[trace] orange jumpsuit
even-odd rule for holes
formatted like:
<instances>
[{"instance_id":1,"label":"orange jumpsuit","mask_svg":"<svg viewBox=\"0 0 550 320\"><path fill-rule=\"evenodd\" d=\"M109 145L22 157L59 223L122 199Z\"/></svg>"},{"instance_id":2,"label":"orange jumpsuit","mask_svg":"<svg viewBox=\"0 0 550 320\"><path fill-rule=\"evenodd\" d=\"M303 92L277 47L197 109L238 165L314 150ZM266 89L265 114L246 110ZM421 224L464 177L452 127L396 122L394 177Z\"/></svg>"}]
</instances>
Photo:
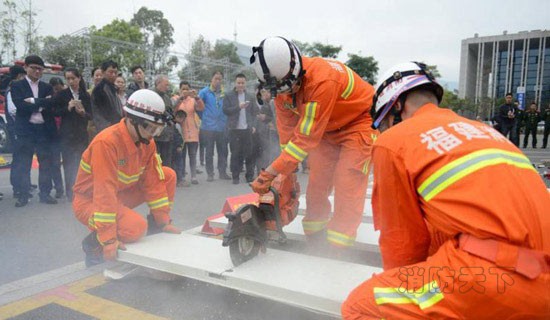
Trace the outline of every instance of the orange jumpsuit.
<instances>
[{"instance_id":1,"label":"orange jumpsuit","mask_svg":"<svg viewBox=\"0 0 550 320\"><path fill-rule=\"evenodd\" d=\"M112 239L117 239L123 242L134 242L140 239L147 230L147 222L141 215L132 209L146 201L157 224L161 225L170 223L169 211L174 197L176 180L175 173L172 169L162 166L153 140L149 145L141 144L136 146L129 133L123 118L119 123L104 130L96 136L82 156L74 189L73 210L77 219L92 231L96 230L99 241L103 243Z\"/></svg>"},{"instance_id":2,"label":"orange jumpsuit","mask_svg":"<svg viewBox=\"0 0 550 320\"><path fill-rule=\"evenodd\" d=\"M333 245L346 247L354 244L356 231L361 221L367 185L367 179L371 147L375 132L370 127L372 120L369 113L374 92L373 87L342 63L321 58L310 58L304 57L302 62L305 73L299 91L293 95L278 95L275 100L277 119L277 126L280 138L282 153L271 165L279 173L287 174L294 171L307 156L310 170L306 199L307 213L303 221L304 232L307 236L327 229L327 240ZM334 186L335 202L334 215L330 221L331 206L328 198Z\"/></svg>"},{"instance_id":3,"label":"orange jumpsuit","mask_svg":"<svg viewBox=\"0 0 550 320\"><path fill-rule=\"evenodd\" d=\"M380 247L385 271L364 282L352 292L342 306L343 319L512 319L550 319L550 277L548 267L533 280L522 275L513 267L518 260L514 254L519 247L533 250L550 260L550 196L542 180L525 155L504 137L486 125L460 117L450 110L427 104L420 108L413 116L379 136L374 146L372 158L375 182L372 199L375 229L380 230ZM467 235L480 239L492 239L500 241L495 262L467 252L458 243L458 238ZM434 241L440 246L433 251Z\"/></svg>"}]
</instances>

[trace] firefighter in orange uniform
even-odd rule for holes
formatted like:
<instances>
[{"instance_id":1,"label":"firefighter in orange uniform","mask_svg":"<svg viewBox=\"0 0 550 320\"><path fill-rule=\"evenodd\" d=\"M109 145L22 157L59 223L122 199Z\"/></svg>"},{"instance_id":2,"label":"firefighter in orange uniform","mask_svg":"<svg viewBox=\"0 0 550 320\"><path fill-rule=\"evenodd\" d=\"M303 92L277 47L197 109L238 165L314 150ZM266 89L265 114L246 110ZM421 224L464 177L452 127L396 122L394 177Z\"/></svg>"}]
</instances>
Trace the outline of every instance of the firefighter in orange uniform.
<instances>
[{"instance_id":1,"label":"firefighter in orange uniform","mask_svg":"<svg viewBox=\"0 0 550 320\"><path fill-rule=\"evenodd\" d=\"M380 249L385 271L364 282L352 292L342 306L343 319L550 319L550 196L541 178L526 156L503 136L484 124L461 117L450 110L437 107L443 96L443 90L422 63L405 63L394 66L382 77L374 99L373 110L374 127L383 132L374 145L372 158L374 177L373 204L375 229L380 230Z\"/></svg>"},{"instance_id":2,"label":"firefighter in orange uniform","mask_svg":"<svg viewBox=\"0 0 550 320\"><path fill-rule=\"evenodd\" d=\"M107 260L116 260L117 249L125 250L124 243L137 241L146 233L164 232L180 234L180 230L171 224L169 213L174 198L176 179L175 173L172 169L162 166L153 140L164 128L168 120L163 100L153 91L143 89L135 92L130 96L124 109L127 115L119 123L108 128L96 136L82 156L76 182L74 186L73 210L77 219L92 231L82 242L83 249L86 254L86 265L91 266ZM150 211L147 221L132 209L144 202L148 204Z\"/></svg>"},{"instance_id":3,"label":"firefighter in orange uniform","mask_svg":"<svg viewBox=\"0 0 550 320\"><path fill-rule=\"evenodd\" d=\"M252 182L253 191L260 193L265 193L276 175L294 172L298 165L307 157L310 169L308 187L306 193L307 214L303 220L304 231L310 240L316 240L326 235L326 240L334 247L348 247L354 244L357 228L361 221L367 185L369 161L372 142L376 131L371 129L370 109L374 92L373 87L362 79L352 70L340 62L318 58L301 57L296 45L281 37L273 37L263 40L259 47L253 49L251 60L262 87L271 91L275 98L278 131L282 150L281 155ZM335 205L333 218L329 220L331 205L328 198L334 187Z\"/></svg>"}]
</instances>

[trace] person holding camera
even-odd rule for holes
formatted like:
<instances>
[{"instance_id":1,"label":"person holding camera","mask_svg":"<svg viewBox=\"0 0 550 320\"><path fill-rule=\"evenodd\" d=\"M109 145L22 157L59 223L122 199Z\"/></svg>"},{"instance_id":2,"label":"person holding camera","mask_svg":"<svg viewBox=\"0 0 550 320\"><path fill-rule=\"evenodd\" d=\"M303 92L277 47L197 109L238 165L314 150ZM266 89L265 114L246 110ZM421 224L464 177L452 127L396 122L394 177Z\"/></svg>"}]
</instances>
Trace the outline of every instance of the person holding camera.
<instances>
[{"instance_id":1,"label":"person holding camera","mask_svg":"<svg viewBox=\"0 0 550 320\"><path fill-rule=\"evenodd\" d=\"M197 91L191 88L189 82L185 81L181 81L179 86L180 94L176 101L175 116L175 121L181 125L181 133L183 140L182 155L182 172L185 172L186 164L186 157L190 158L189 159L190 184L198 184L198 180L196 178L197 170L196 166L197 160L197 152L199 144L199 122L197 119L196 112L204 111L204 103L198 95ZM182 184L187 186L189 182L183 178Z\"/></svg>"},{"instance_id":2,"label":"person holding camera","mask_svg":"<svg viewBox=\"0 0 550 320\"><path fill-rule=\"evenodd\" d=\"M63 168L65 180L65 192L69 200L72 201L73 195L72 189L75 181L81 156L88 145L88 140L87 129L88 121L92 119L90 95L88 94L84 80L79 70L74 68L66 68L64 74L68 87L58 93L55 99L56 114L61 117L60 133L61 151L63 162Z\"/></svg>"},{"instance_id":3,"label":"person holding camera","mask_svg":"<svg viewBox=\"0 0 550 320\"><path fill-rule=\"evenodd\" d=\"M229 131L230 148L231 152L230 162L233 184L239 184L239 175L244 164L246 167L245 177L247 182L252 182L254 177L255 156L252 151L253 140L252 138L255 133L256 119L258 112L258 108L256 104L256 98L251 94L246 91L246 78L244 74L237 74L235 80L235 89L225 95L223 103L223 111L227 116L227 127Z\"/></svg>"}]
</instances>

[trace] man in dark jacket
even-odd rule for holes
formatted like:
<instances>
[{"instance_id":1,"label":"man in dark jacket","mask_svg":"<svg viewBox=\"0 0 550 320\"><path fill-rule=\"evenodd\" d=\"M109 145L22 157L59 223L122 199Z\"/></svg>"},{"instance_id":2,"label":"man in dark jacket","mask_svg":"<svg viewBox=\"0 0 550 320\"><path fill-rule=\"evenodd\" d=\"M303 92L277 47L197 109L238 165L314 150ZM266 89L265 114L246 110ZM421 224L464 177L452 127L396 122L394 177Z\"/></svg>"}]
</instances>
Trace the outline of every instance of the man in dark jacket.
<instances>
[{"instance_id":1,"label":"man in dark jacket","mask_svg":"<svg viewBox=\"0 0 550 320\"><path fill-rule=\"evenodd\" d=\"M93 120L97 130L97 133L110 126L119 122L122 118L122 105L116 93L116 89L114 83L118 74L118 64L111 60L109 60L102 63L101 68L103 72L103 78L96 87L92 90L91 100Z\"/></svg>"},{"instance_id":2,"label":"man in dark jacket","mask_svg":"<svg viewBox=\"0 0 550 320\"><path fill-rule=\"evenodd\" d=\"M543 144L542 148L547 148L548 138L550 134L550 103L542 112L541 118L544 122L543 140Z\"/></svg>"},{"instance_id":3,"label":"man in dark jacket","mask_svg":"<svg viewBox=\"0 0 550 320\"><path fill-rule=\"evenodd\" d=\"M223 111L227 116L227 127L229 131L230 148L231 152L230 165L232 176L233 184L239 184L239 175L244 162L246 169L245 177L247 182L252 182L254 177L254 171L255 157L252 151L252 136L255 132L256 121L256 117L258 110L255 97L246 91L246 78L244 74L238 74L235 79L235 89L227 93L223 102Z\"/></svg>"},{"instance_id":4,"label":"man in dark jacket","mask_svg":"<svg viewBox=\"0 0 550 320\"><path fill-rule=\"evenodd\" d=\"M164 165L169 167L173 166L172 162L173 158L173 146L175 131L175 126L166 126L160 135L154 138L157 148L157 152L160 156ZM172 113L173 108L171 99L169 91L170 87L170 83L168 77L165 75L158 75L155 80L155 87L153 91L159 94L163 100L166 108L167 112Z\"/></svg>"},{"instance_id":5,"label":"man in dark jacket","mask_svg":"<svg viewBox=\"0 0 550 320\"><path fill-rule=\"evenodd\" d=\"M527 147L528 140L530 133L532 136L532 147L536 149L537 139L537 125L541 118L537 106L535 102L532 102L528 110L524 113L523 118L525 125L525 136L523 142L523 148Z\"/></svg>"},{"instance_id":6,"label":"man in dark jacket","mask_svg":"<svg viewBox=\"0 0 550 320\"><path fill-rule=\"evenodd\" d=\"M126 97L128 97L134 92L140 89L145 89L149 88L149 84L145 81L145 74L143 69L141 66L137 65L137 66L132 67L130 71L131 71L134 81L129 84L127 89L126 92Z\"/></svg>"},{"instance_id":7,"label":"man in dark jacket","mask_svg":"<svg viewBox=\"0 0 550 320\"><path fill-rule=\"evenodd\" d=\"M516 124L517 118L517 109L513 102L513 98L512 93L507 93L505 97L505 103L499 107L498 117L500 120L500 131L504 137L509 137L511 141L515 142L515 133L514 128Z\"/></svg>"},{"instance_id":8,"label":"man in dark jacket","mask_svg":"<svg viewBox=\"0 0 550 320\"><path fill-rule=\"evenodd\" d=\"M11 90L11 97L16 108L14 155L15 160L12 165L13 183L14 193L17 199L15 206L20 208L28 203L30 186L30 173L33 155L37 153L39 164L39 178L40 202L50 204L57 204L56 200L50 196L52 185L51 173L52 159L51 143L57 129L55 124L52 97L53 90L50 85L40 80L45 66L43 61L39 56L31 55L25 58L25 67L27 74L24 79L12 83Z\"/></svg>"}]
</instances>

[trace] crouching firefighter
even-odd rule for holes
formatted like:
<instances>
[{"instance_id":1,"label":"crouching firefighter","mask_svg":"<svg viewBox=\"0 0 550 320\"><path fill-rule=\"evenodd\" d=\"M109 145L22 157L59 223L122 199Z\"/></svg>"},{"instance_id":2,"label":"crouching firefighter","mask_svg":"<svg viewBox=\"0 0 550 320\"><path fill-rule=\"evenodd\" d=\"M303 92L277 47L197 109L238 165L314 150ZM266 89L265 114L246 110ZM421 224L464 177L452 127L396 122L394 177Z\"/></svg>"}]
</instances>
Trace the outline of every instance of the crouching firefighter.
<instances>
[{"instance_id":1,"label":"crouching firefighter","mask_svg":"<svg viewBox=\"0 0 550 320\"><path fill-rule=\"evenodd\" d=\"M86 256L86 265L91 266L107 260L114 260L117 256L117 249L125 250L124 243L137 242L146 232L151 233L165 232L179 234L180 230L172 224L169 213L173 202L176 184L176 174L172 169L162 166L153 138L161 133L171 118L166 112L163 100L157 93L144 89L135 92L130 96L124 109L126 115L119 123L104 130L95 137L82 156L74 189L73 210L77 219L92 231L81 243ZM146 201L151 211L146 220L132 209Z\"/></svg>"},{"instance_id":2,"label":"crouching firefighter","mask_svg":"<svg viewBox=\"0 0 550 320\"><path fill-rule=\"evenodd\" d=\"M343 319L550 319L550 196L543 181L526 156L506 138L485 124L458 116L453 111L439 107L444 91L422 63L405 63L394 66L380 78L373 104L373 126L382 132L374 145L372 156L374 183L372 204L375 229L380 231L379 243L385 272L377 274L354 289L342 306Z\"/></svg>"}]
</instances>

